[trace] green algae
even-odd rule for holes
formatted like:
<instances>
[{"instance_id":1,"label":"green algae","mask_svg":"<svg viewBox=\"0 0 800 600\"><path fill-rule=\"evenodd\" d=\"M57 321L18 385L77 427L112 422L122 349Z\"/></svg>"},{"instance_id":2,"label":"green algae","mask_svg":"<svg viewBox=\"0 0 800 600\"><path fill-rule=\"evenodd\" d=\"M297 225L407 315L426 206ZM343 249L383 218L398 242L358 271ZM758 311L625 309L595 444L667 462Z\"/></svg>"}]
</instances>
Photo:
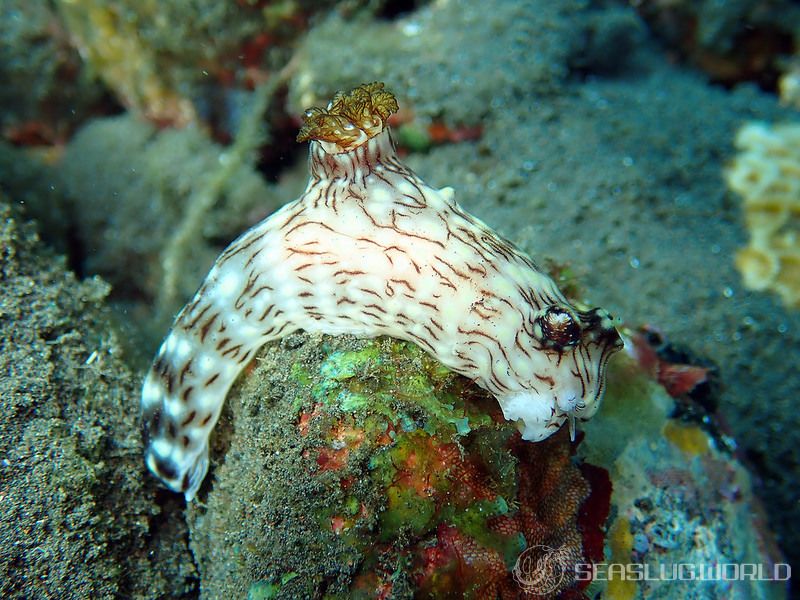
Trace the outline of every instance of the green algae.
<instances>
[{"instance_id":1,"label":"green algae","mask_svg":"<svg viewBox=\"0 0 800 600\"><path fill-rule=\"evenodd\" d=\"M282 587L293 579L299 576L297 573L292 572L284 574L276 581L264 581L254 582L250 587L247 594L247 600L271 600L277 598Z\"/></svg>"},{"instance_id":2,"label":"green algae","mask_svg":"<svg viewBox=\"0 0 800 600\"><path fill-rule=\"evenodd\" d=\"M348 412L369 407L370 413L381 414L403 430L410 431L416 429L418 417L423 414L422 428L431 435L453 430L460 435L467 435L473 428L488 424L492 421L488 416L469 409L456 393L450 393L442 388L451 376L451 372L414 345L388 340L383 342L371 341L362 349L354 352L335 352L329 355L320 368L321 381L313 387L313 395L316 400L330 406L336 406L343 411ZM410 360L418 364L419 369L398 376L397 363Z\"/></svg>"},{"instance_id":3,"label":"green algae","mask_svg":"<svg viewBox=\"0 0 800 600\"><path fill-rule=\"evenodd\" d=\"M435 522L436 511L434 500L420 497L413 489L400 489L396 487L389 487L387 491L387 506L381 517L381 541L389 541L401 534L418 536L429 531Z\"/></svg>"},{"instance_id":4,"label":"green algae","mask_svg":"<svg viewBox=\"0 0 800 600\"><path fill-rule=\"evenodd\" d=\"M382 540L387 541L402 535L420 536L435 529L439 524L449 524L478 542L481 546L497 550L510 568L525 546L524 538L519 534L508 536L491 531L488 526L489 519L509 513L509 504L501 494L490 500L464 500L458 496L460 465L447 465L443 459L441 447L422 431L402 435L393 447L375 456L370 464L372 481L387 490L387 504L380 517ZM509 491L512 498L516 493L516 481ZM507 463L513 465L514 461L506 454ZM478 431L478 439L483 436L484 431Z\"/></svg>"},{"instance_id":5,"label":"green algae","mask_svg":"<svg viewBox=\"0 0 800 600\"><path fill-rule=\"evenodd\" d=\"M490 416L470 410L456 389L448 390L445 384L454 375L414 345L394 340L372 340L356 351L334 351L329 354L319 369L320 382L313 387L313 396L317 401L343 412L365 411L369 414L358 422L370 438L392 427L392 446L373 454L369 462L369 478L377 488L386 490L386 505L380 516L380 533L378 539L386 543L403 535L418 537L430 532L441 522L455 525L482 544L499 550L506 559L513 561L522 549L518 537L511 540L487 530L487 519L507 512L508 506L503 497L466 506L449 503L443 511L438 508L435 496L450 495L454 484L448 468L443 468L442 448L466 435L474 428L479 429L491 424ZM480 451L506 439L479 437L487 442L475 445ZM420 368L406 372L398 369L401 363L409 360L419 364ZM350 497L342 513L354 516L354 497ZM506 463L512 463L507 452L492 455L494 465L502 455ZM513 494L515 484L504 476L504 487ZM324 522L329 519L333 511L326 511ZM404 465L409 465L409 470L404 473Z\"/></svg>"},{"instance_id":6,"label":"green algae","mask_svg":"<svg viewBox=\"0 0 800 600\"><path fill-rule=\"evenodd\" d=\"M429 134L426 129L418 124L412 123L401 125L397 130L397 141L400 146L406 148L412 152L425 152L429 151L433 144Z\"/></svg>"},{"instance_id":7,"label":"green algae","mask_svg":"<svg viewBox=\"0 0 800 600\"><path fill-rule=\"evenodd\" d=\"M305 386L310 385L311 381L311 377L309 373L305 368L295 362L291 367L291 376L295 381L301 385Z\"/></svg>"},{"instance_id":8,"label":"green algae","mask_svg":"<svg viewBox=\"0 0 800 600\"><path fill-rule=\"evenodd\" d=\"M450 514L443 515L443 521L451 524L477 541L480 545L497 550L503 558L507 568L511 571L517 559L527 546L524 536L520 533L505 535L491 531L487 526L487 520L497 516L509 514L509 505L502 496L498 496L494 501L479 501L459 512L454 511Z\"/></svg>"},{"instance_id":9,"label":"green algae","mask_svg":"<svg viewBox=\"0 0 800 600\"><path fill-rule=\"evenodd\" d=\"M490 530L491 519L516 513L517 462L506 446L515 429L512 423L494 422L500 412L496 401L461 377L453 374L411 343L382 338L361 341L349 336L311 336L297 333L260 351L253 370L232 392L215 436L215 455L225 461L211 472L212 484L201 489L200 499L187 510L194 550L202 576L204 597L247 594L246 582L274 582L287 571L300 574L276 592L280 598L313 597L323 585L326 598L375 597L358 586L369 580L392 586L394 598L412 598L414 593L413 575L425 547L439 543L440 528L447 528L502 557L509 564L523 548L519 535L504 535Z\"/></svg>"}]
</instances>

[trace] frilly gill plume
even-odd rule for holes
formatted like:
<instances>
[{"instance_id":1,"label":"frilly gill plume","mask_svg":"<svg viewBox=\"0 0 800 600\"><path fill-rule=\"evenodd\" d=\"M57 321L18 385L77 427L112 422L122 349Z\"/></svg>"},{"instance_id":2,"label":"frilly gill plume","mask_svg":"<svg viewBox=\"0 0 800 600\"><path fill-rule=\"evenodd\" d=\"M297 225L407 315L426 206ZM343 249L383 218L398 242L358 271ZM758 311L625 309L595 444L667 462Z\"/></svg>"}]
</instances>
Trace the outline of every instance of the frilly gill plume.
<instances>
[{"instance_id":1,"label":"frilly gill plume","mask_svg":"<svg viewBox=\"0 0 800 600\"><path fill-rule=\"evenodd\" d=\"M297 142L314 140L337 145L341 151L351 150L378 134L383 130L388 118L397 111L399 107L394 95L384 89L384 84L379 82L359 86L348 93L337 92L326 108L309 108L304 115L304 123L297 136Z\"/></svg>"}]
</instances>

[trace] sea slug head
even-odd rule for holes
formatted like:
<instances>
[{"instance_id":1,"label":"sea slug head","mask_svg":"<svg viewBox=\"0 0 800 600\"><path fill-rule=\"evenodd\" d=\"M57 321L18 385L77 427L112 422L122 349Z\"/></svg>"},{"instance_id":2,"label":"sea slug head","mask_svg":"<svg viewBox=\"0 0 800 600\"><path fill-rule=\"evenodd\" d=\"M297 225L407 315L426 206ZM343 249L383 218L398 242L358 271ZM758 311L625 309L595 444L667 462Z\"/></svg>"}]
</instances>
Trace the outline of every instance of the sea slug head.
<instances>
[{"instance_id":1,"label":"sea slug head","mask_svg":"<svg viewBox=\"0 0 800 600\"><path fill-rule=\"evenodd\" d=\"M605 372L609 358L624 346L608 312L598 307L581 313L565 303L547 306L533 313L530 318L530 329L542 350L540 356L541 360L529 389L510 394L500 400L506 419L520 421L523 439L540 441L553 433L567 420L574 438L574 419L586 421L597 412L605 389Z\"/></svg>"},{"instance_id":2,"label":"sea slug head","mask_svg":"<svg viewBox=\"0 0 800 600\"><path fill-rule=\"evenodd\" d=\"M315 140L321 143L329 154L347 152L363 144L383 131L388 117L399 110L397 101L392 93L384 89L384 84L380 82L363 84L348 92L337 92L326 108L308 108L303 116L304 122L297 136L297 141Z\"/></svg>"}]
</instances>

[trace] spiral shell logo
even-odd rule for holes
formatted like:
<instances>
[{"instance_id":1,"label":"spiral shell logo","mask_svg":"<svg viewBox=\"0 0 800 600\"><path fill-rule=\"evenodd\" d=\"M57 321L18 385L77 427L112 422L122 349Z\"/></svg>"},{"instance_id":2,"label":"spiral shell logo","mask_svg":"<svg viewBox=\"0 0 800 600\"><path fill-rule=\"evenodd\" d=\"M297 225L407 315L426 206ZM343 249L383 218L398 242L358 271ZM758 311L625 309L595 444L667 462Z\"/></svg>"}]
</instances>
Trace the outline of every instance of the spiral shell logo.
<instances>
[{"instance_id":1,"label":"spiral shell logo","mask_svg":"<svg viewBox=\"0 0 800 600\"><path fill-rule=\"evenodd\" d=\"M515 563L512 573L515 580L527 594L546 595L562 589L571 583L572 579L569 574L574 572L575 565L571 564L567 553L562 549L556 549L542 545L534 545L522 552Z\"/></svg>"}]
</instances>

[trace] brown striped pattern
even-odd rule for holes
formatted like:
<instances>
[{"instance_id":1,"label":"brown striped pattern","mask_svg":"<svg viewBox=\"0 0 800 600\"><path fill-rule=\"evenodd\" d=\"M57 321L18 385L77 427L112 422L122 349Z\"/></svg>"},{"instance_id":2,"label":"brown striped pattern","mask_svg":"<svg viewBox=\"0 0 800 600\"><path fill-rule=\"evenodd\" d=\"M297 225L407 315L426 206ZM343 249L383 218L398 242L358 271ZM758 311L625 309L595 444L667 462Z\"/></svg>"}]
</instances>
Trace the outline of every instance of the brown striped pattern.
<instances>
[{"instance_id":1,"label":"brown striped pattern","mask_svg":"<svg viewBox=\"0 0 800 600\"><path fill-rule=\"evenodd\" d=\"M605 362L619 346L619 338L605 311L578 312L531 259L455 204L451 189L433 190L398 161L388 129L352 151L330 154L322 142L311 143L311 179L304 195L240 237L220 257L193 301L184 308L160 350L143 387L142 402L148 466L172 488L193 497L207 469L207 442L231 383L261 345L299 329L334 334L387 335L415 342L455 371L469 377L496 396L508 419L520 420L525 439L544 439L571 417L587 418L594 414L603 389ZM544 320L553 308L580 334L573 345L563 346L548 338Z\"/></svg>"}]
</instances>

